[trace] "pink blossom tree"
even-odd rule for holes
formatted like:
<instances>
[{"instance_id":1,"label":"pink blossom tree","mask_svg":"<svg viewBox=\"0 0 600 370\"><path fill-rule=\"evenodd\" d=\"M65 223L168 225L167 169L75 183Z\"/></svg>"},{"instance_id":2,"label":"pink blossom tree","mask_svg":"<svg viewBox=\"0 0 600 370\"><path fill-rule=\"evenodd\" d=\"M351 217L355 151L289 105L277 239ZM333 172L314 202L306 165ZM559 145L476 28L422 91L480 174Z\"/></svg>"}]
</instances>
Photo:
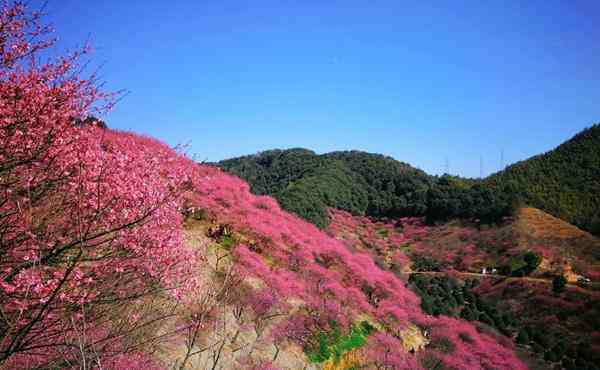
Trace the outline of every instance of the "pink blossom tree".
<instances>
[{"instance_id":1,"label":"pink blossom tree","mask_svg":"<svg viewBox=\"0 0 600 370\"><path fill-rule=\"evenodd\" d=\"M38 53L53 44L49 28L42 25L40 13L29 13L21 3L4 2L0 8L0 175L0 363L26 360L39 366L57 366L101 360L104 355L112 357L134 351L123 340L124 336L149 325L145 320L132 319L118 325L111 321L116 308L126 310L124 302L135 302L165 289L176 293L194 281L182 278L193 268L194 255L183 246L181 235L181 195L189 184L189 163L171 149L156 141L130 134L108 131L93 125L77 125L78 120L92 112L101 112L112 105L114 95L101 92L94 75L83 77L80 61L87 48L59 58L43 61Z\"/></svg>"}]
</instances>

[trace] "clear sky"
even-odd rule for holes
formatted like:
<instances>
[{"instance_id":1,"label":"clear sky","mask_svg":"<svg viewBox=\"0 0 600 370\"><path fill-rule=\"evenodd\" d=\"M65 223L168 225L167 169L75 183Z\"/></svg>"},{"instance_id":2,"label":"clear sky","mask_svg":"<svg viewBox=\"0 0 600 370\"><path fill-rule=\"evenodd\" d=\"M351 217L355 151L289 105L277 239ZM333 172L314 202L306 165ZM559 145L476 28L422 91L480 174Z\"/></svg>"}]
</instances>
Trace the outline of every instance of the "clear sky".
<instances>
[{"instance_id":1,"label":"clear sky","mask_svg":"<svg viewBox=\"0 0 600 370\"><path fill-rule=\"evenodd\" d=\"M117 0L90 1L70 0L50 0L47 11L64 47L71 47L89 38L95 48L94 63L103 64L102 76L110 89L127 89L129 93L106 119L109 126L149 134L173 144L189 144L189 152L212 161L273 148L304 147L320 152L347 149L358 149L387 154L432 173L443 173L447 157L451 174L479 177L481 155L485 174L498 170L502 148L507 164L550 149L600 119L600 1L401 1L301 0L297 1Z\"/></svg>"}]
</instances>

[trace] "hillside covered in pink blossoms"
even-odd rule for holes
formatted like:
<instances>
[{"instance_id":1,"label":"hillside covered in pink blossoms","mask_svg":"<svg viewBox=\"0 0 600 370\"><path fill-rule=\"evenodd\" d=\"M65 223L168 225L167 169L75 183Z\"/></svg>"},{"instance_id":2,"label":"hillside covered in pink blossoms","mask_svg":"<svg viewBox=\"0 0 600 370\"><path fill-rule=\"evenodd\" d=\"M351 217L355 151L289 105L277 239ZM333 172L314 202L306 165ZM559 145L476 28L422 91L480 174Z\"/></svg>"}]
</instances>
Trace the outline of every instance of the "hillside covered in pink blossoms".
<instances>
[{"instance_id":1,"label":"hillside covered in pink blossoms","mask_svg":"<svg viewBox=\"0 0 600 370\"><path fill-rule=\"evenodd\" d=\"M119 94L104 92L96 74L83 72L90 49L84 48L58 58L42 58L56 40L40 16L19 2L3 2L0 6L0 270L0 369L241 369L485 369L510 370L527 369L521 352L510 335L503 335L483 319L470 319L448 312L430 312L422 292L431 281L413 278L415 254L427 253L433 229L418 217L372 219L329 208L330 226L322 229L283 209L274 197L252 194L249 183L218 168L194 162L179 148L172 148L155 138L109 128L99 119L119 100ZM467 248L446 254L443 267L435 273L459 269L454 260L479 254ZM454 294L465 289L462 283L447 283ZM461 305L483 305L474 294ZM492 291L491 285L481 284L475 294Z\"/></svg>"}]
</instances>

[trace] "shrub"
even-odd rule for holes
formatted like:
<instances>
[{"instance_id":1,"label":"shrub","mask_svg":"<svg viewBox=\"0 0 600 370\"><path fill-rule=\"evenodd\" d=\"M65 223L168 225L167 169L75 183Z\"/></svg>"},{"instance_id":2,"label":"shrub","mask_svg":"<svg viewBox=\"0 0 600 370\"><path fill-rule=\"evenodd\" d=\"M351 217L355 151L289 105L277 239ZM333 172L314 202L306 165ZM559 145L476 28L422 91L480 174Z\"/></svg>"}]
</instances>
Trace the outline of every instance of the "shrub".
<instances>
[{"instance_id":1,"label":"shrub","mask_svg":"<svg viewBox=\"0 0 600 370\"><path fill-rule=\"evenodd\" d=\"M231 249L236 243L235 237L233 235L229 234L224 234L220 237L219 242L220 246L225 249Z\"/></svg>"},{"instance_id":2,"label":"shrub","mask_svg":"<svg viewBox=\"0 0 600 370\"><path fill-rule=\"evenodd\" d=\"M552 288L553 292L558 294L562 293L565 289L567 281L565 277L563 275L559 275L554 278L552 282Z\"/></svg>"},{"instance_id":3,"label":"shrub","mask_svg":"<svg viewBox=\"0 0 600 370\"><path fill-rule=\"evenodd\" d=\"M529 344L530 340L529 336L526 330L522 329L521 329L518 334L516 338L516 341L518 344L525 345Z\"/></svg>"},{"instance_id":4,"label":"shrub","mask_svg":"<svg viewBox=\"0 0 600 370\"><path fill-rule=\"evenodd\" d=\"M417 255L412 258L413 263L411 267L413 271L440 271L440 266L439 262L432 258L425 256Z\"/></svg>"},{"instance_id":5,"label":"shrub","mask_svg":"<svg viewBox=\"0 0 600 370\"><path fill-rule=\"evenodd\" d=\"M459 337L463 342L468 343L473 343L473 338L467 333L461 332L460 334L459 332Z\"/></svg>"},{"instance_id":6,"label":"shrub","mask_svg":"<svg viewBox=\"0 0 600 370\"><path fill-rule=\"evenodd\" d=\"M468 321L473 321L478 319L478 315L469 307L465 307L461 312L460 317Z\"/></svg>"},{"instance_id":7,"label":"shrub","mask_svg":"<svg viewBox=\"0 0 600 370\"><path fill-rule=\"evenodd\" d=\"M447 338L443 337L439 338L436 338L429 344L432 350L446 354L451 353L455 350L455 346L453 342ZM462 333L458 335L462 335L461 338L469 334L463 333Z\"/></svg>"},{"instance_id":8,"label":"shrub","mask_svg":"<svg viewBox=\"0 0 600 370\"><path fill-rule=\"evenodd\" d=\"M443 370L444 368L443 363L438 357L431 353L427 353L421 358L420 363L423 368L427 370Z\"/></svg>"},{"instance_id":9,"label":"shrub","mask_svg":"<svg viewBox=\"0 0 600 370\"><path fill-rule=\"evenodd\" d=\"M559 361L559 358L557 354L551 349L547 351L546 351L544 355L544 359L549 362L555 362Z\"/></svg>"},{"instance_id":10,"label":"shrub","mask_svg":"<svg viewBox=\"0 0 600 370\"><path fill-rule=\"evenodd\" d=\"M523 258L526 263L527 274L528 274L532 272L538 267L542 260L542 257L536 253L531 251L529 251L524 254Z\"/></svg>"}]
</instances>

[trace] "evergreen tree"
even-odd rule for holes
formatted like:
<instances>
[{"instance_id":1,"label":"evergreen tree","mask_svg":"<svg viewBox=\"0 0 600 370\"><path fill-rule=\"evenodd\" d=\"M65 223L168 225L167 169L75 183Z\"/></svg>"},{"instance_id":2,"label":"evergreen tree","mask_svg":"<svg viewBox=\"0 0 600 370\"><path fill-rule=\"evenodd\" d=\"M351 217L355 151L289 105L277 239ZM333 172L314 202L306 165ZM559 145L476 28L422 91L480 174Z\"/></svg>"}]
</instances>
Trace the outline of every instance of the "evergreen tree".
<instances>
[{"instance_id":1,"label":"evergreen tree","mask_svg":"<svg viewBox=\"0 0 600 370\"><path fill-rule=\"evenodd\" d=\"M554 278L552 283L553 285L553 292L557 293L558 294L562 293L565 289L567 281L566 279L563 275L559 275Z\"/></svg>"}]
</instances>

